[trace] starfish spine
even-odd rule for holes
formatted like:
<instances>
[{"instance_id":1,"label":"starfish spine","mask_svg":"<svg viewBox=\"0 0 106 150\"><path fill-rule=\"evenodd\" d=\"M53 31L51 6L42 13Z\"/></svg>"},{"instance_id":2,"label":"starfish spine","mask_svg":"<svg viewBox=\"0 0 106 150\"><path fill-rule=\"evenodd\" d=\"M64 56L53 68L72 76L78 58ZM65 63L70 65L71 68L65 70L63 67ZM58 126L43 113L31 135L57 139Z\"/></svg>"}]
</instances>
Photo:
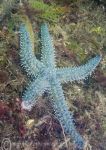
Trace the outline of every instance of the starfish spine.
<instances>
[{"instance_id":1,"label":"starfish spine","mask_svg":"<svg viewBox=\"0 0 106 150\"><path fill-rule=\"evenodd\" d=\"M43 65L40 61L36 59L34 52L34 49L33 51L32 46L33 48L32 43L30 39L30 36L26 29L24 25L21 25L20 28L19 33L20 31L20 52L21 64L26 71L27 73L30 77L35 77L39 70L40 69L44 66Z\"/></svg>"},{"instance_id":2,"label":"starfish spine","mask_svg":"<svg viewBox=\"0 0 106 150\"><path fill-rule=\"evenodd\" d=\"M90 75L91 75L94 70L98 64L100 62L101 58L98 54L97 56L89 60L86 64L76 67L68 67L58 68L57 71L57 75L58 81L59 79L61 83L62 81L62 83L72 81L70 82L81 80L86 78Z\"/></svg>"},{"instance_id":3,"label":"starfish spine","mask_svg":"<svg viewBox=\"0 0 106 150\"><path fill-rule=\"evenodd\" d=\"M73 121L73 117L72 113L68 111L68 107L65 100L64 96L63 91L59 82L57 83L55 82L51 87L51 92L52 90L51 97L52 95L52 100L50 101L54 109L54 111L55 115L60 122L64 129L65 133L67 133L72 138L79 149L83 149L82 148L84 145L84 141L80 134L76 131Z\"/></svg>"},{"instance_id":4,"label":"starfish spine","mask_svg":"<svg viewBox=\"0 0 106 150\"><path fill-rule=\"evenodd\" d=\"M42 53L42 57L41 61L48 67L54 67L55 63L55 50L53 44L52 38L50 34L49 33L47 24L45 24L47 23L43 24L42 23L40 32L41 38L41 42L42 48L41 49Z\"/></svg>"}]
</instances>

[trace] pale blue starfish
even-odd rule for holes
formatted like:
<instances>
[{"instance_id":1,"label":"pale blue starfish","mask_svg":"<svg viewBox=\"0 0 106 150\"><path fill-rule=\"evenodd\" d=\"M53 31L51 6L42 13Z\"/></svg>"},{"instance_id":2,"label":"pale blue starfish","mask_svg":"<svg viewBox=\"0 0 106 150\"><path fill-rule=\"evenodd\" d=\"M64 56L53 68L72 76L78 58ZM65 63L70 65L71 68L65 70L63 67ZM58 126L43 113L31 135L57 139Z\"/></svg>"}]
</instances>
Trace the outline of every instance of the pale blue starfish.
<instances>
[{"instance_id":1,"label":"pale blue starfish","mask_svg":"<svg viewBox=\"0 0 106 150\"><path fill-rule=\"evenodd\" d=\"M29 33L24 25L21 25L20 30L20 51L21 63L22 65L25 69L27 73L31 78L31 80L27 88L22 97L23 102L22 103L22 108L30 110L32 106L36 103L38 96L40 96L47 90L49 91L52 98L51 99L51 103L54 109L55 115L58 119L63 127L65 132L72 137L72 138L76 145L79 149L82 149L84 145L84 142L82 138L78 132L76 130L73 121L72 113L68 111L68 109L63 92L61 84L65 82L78 80L85 79L88 75L92 73L92 72L99 63L102 57L98 56L97 56L88 61L86 64L78 67L74 67L56 68L55 59L54 47L53 46L51 37L49 33L48 28L46 23L45 23L41 25L41 36L42 50L42 54L41 61L38 60L35 56L34 51L32 48L33 46L30 37L30 33Z\"/></svg>"}]
</instances>

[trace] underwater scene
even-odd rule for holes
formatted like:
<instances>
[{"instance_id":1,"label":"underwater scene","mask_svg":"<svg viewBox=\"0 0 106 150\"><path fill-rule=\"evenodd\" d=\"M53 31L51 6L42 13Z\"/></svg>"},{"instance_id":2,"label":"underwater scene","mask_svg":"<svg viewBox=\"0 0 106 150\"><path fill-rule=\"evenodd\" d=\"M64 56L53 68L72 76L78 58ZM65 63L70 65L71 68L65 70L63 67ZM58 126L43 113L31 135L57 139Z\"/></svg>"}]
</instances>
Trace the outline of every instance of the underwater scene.
<instances>
[{"instance_id":1,"label":"underwater scene","mask_svg":"<svg viewBox=\"0 0 106 150\"><path fill-rule=\"evenodd\" d=\"M0 0L0 150L106 150L106 0Z\"/></svg>"}]
</instances>

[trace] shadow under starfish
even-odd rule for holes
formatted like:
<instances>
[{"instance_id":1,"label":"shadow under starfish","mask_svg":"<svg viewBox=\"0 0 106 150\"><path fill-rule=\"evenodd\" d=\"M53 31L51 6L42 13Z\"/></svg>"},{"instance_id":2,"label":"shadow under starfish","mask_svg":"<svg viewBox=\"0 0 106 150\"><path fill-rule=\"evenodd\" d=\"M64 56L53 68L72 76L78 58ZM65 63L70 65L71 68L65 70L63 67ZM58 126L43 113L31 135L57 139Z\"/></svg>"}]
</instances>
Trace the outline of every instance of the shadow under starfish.
<instances>
[{"instance_id":1,"label":"shadow under starfish","mask_svg":"<svg viewBox=\"0 0 106 150\"><path fill-rule=\"evenodd\" d=\"M37 100L38 96L41 96L44 92L44 91L48 90L51 96L52 97L50 102L53 107L55 114L55 115L60 122L64 129L65 133L67 133L73 140L77 148L82 149L84 146L84 140L76 130L73 122L73 118L72 113L68 111L68 107L66 103L62 88L61 83L72 81L78 81L84 79L93 72L93 71L99 63L101 59L101 56L97 55L97 56L91 59L85 64L81 66L77 67L70 67L56 68L55 59L55 52L52 41L51 35L49 34L48 27L46 23L41 24L41 40L42 46L41 51L42 49L42 54L41 61L40 61L35 57L33 47L33 43L30 38L30 34L27 29L26 26L22 25L20 27L20 51L21 63L23 67L31 78L31 80L29 84L23 94L22 98L23 102L22 101L22 106L24 109L31 110L32 106L34 106Z\"/></svg>"}]
</instances>

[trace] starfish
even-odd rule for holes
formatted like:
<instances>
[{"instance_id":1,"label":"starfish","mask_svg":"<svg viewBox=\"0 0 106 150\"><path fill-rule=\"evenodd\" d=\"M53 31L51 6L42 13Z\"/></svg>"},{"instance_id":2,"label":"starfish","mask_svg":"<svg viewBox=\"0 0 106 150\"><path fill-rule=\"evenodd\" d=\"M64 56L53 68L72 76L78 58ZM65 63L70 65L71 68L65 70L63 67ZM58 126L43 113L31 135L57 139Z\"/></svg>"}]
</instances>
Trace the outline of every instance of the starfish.
<instances>
[{"instance_id":1,"label":"starfish","mask_svg":"<svg viewBox=\"0 0 106 150\"><path fill-rule=\"evenodd\" d=\"M27 74L30 78L30 82L27 87L23 94L22 99L22 107L30 111L32 107L36 104L37 100L37 98L43 94L47 89L51 96L51 98L50 102L53 107L55 116L60 122L64 129L65 133L69 135L73 140L75 144L75 146L79 148L80 149L82 149L84 145L84 141L80 134L77 131L74 124L73 120L73 116L72 112L68 111L68 107L66 103L62 88L61 83L67 82L78 81L84 79L90 75L99 63L102 57L98 55L91 59L85 64L81 66L75 67L66 67L60 68L56 67L55 58L55 50L53 45L52 38L49 32L48 27L46 23L41 24L41 33L40 31L41 37L41 45L42 45L41 49L42 53L41 60L37 59L34 53L34 45L32 41L31 42L30 34L27 29L25 25L23 23L20 27L20 53L21 63L24 69L26 70Z\"/></svg>"}]
</instances>

